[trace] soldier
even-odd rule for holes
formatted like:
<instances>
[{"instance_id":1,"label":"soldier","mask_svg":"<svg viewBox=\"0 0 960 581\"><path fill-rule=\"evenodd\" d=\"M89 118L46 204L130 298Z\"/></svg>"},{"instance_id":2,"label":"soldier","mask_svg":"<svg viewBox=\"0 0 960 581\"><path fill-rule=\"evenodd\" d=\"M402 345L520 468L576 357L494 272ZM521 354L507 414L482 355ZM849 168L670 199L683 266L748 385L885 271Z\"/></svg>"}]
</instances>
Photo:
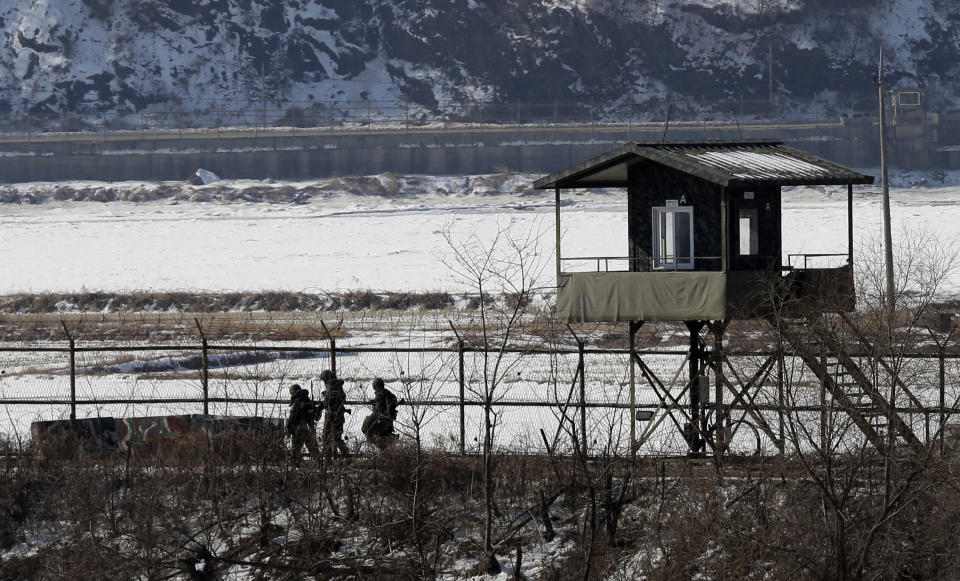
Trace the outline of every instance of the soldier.
<instances>
[{"instance_id":1,"label":"soldier","mask_svg":"<svg viewBox=\"0 0 960 581\"><path fill-rule=\"evenodd\" d=\"M341 454L349 457L349 450L343 438L343 432L345 420L345 414L351 411L345 408L346 396L343 388L344 382L336 377L332 371L326 370L321 373L320 379L324 381L326 387L323 396L323 407L326 411L324 422L322 437L324 452L333 455Z\"/></svg>"},{"instance_id":2,"label":"soldier","mask_svg":"<svg viewBox=\"0 0 960 581\"><path fill-rule=\"evenodd\" d=\"M371 403L373 411L363 422L362 430L366 437L379 448L383 449L396 438L393 425L397 415L398 402L396 396L386 388L382 378L373 379L374 399Z\"/></svg>"},{"instance_id":3,"label":"soldier","mask_svg":"<svg viewBox=\"0 0 960 581\"><path fill-rule=\"evenodd\" d=\"M300 462L303 446L307 448L313 458L319 458L319 450L316 438L316 424L319 410L309 396L309 393L298 384L294 384L289 387L290 399L290 408L289 415L286 421L286 431L291 436L293 457L295 462Z\"/></svg>"}]
</instances>

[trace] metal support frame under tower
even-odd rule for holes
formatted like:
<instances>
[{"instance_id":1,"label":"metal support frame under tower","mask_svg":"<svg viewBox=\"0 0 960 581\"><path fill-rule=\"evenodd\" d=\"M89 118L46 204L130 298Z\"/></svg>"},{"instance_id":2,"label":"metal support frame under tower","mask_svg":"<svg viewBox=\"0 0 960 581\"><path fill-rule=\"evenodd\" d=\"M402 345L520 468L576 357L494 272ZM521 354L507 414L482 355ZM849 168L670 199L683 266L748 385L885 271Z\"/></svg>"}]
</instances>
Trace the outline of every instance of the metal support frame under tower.
<instances>
[{"instance_id":1,"label":"metal support frame under tower","mask_svg":"<svg viewBox=\"0 0 960 581\"><path fill-rule=\"evenodd\" d=\"M702 393L700 388L703 364L705 354L701 342L699 334L705 325L705 321L684 321L689 333L689 346L688 367L690 398L690 417L691 427L688 440L691 453L697 454L703 451L706 443L708 430L706 409L709 405L709 392Z\"/></svg>"}]
</instances>

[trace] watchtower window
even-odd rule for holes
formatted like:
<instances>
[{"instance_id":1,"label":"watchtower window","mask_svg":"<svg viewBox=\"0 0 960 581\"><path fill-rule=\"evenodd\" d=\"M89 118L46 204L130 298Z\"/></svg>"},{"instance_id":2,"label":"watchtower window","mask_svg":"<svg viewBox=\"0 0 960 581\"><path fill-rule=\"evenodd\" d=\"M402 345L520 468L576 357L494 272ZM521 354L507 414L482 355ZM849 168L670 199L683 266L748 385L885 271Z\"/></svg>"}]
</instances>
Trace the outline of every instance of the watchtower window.
<instances>
[{"instance_id":1,"label":"watchtower window","mask_svg":"<svg viewBox=\"0 0 960 581\"><path fill-rule=\"evenodd\" d=\"M652 208L653 232L653 242L652 246L653 268L669 270L690 270L694 268L693 249L693 206L663 206Z\"/></svg>"},{"instance_id":2,"label":"watchtower window","mask_svg":"<svg viewBox=\"0 0 960 581\"><path fill-rule=\"evenodd\" d=\"M920 92L900 92L898 95L899 104L901 105L916 106L920 104Z\"/></svg>"},{"instance_id":3,"label":"watchtower window","mask_svg":"<svg viewBox=\"0 0 960 581\"><path fill-rule=\"evenodd\" d=\"M742 256L756 255L759 253L758 234L758 209L739 209L739 237L738 254Z\"/></svg>"}]
</instances>

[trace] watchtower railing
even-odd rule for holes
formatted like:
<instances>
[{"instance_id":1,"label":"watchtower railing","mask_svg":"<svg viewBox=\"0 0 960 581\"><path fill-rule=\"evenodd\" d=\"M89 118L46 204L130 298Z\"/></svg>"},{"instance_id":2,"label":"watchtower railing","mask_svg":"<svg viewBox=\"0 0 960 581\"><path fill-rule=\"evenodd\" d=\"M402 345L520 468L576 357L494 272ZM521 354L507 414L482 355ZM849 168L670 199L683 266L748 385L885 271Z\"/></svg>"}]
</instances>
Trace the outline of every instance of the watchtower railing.
<instances>
[{"instance_id":1,"label":"watchtower railing","mask_svg":"<svg viewBox=\"0 0 960 581\"><path fill-rule=\"evenodd\" d=\"M575 272L647 272L698 270L720 270L721 257L717 256L670 256L660 257L631 257L587 256L561 258L561 265L574 262L584 263L592 262L596 264L596 269L578 270L566 268L561 269L563 274ZM611 262L623 264L611 268ZM683 263L684 261L689 261L690 269Z\"/></svg>"},{"instance_id":2,"label":"watchtower railing","mask_svg":"<svg viewBox=\"0 0 960 581\"><path fill-rule=\"evenodd\" d=\"M801 269L807 270L812 269L835 268L849 264L849 254L845 253L792 253L787 255L787 263L784 270Z\"/></svg>"}]
</instances>

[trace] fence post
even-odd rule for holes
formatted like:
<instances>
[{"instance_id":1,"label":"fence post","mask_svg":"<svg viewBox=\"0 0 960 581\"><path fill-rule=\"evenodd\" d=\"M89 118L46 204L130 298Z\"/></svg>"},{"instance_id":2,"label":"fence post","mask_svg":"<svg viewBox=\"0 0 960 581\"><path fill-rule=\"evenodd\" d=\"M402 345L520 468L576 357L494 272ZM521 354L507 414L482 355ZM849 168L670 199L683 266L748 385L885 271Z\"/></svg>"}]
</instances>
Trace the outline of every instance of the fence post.
<instances>
[{"instance_id":1,"label":"fence post","mask_svg":"<svg viewBox=\"0 0 960 581\"><path fill-rule=\"evenodd\" d=\"M204 333L199 319L195 317L195 322L197 326L201 339L202 374L203 410L204 416L209 415L209 389L208 391L209 381L208 341Z\"/></svg>"},{"instance_id":2,"label":"fence post","mask_svg":"<svg viewBox=\"0 0 960 581\"><path fill-rule=\"evenodd\" d=\"M330 343L330 370L333 375L336 376L336 342L334 338L325 324L325 322L321 319L321 325L324 331L327 336Z\"/></svg>"},{"instance_id":3,"label":"fence post","mask_svg":"<svg viewBox=\"0 0 960 581\"><path fill-rule=\"evenodd\" d=\"M588 451L586 421L586 409L585 386L585 343L578 339L578 364L580 379L580 402L581 444L583 457L586 457Z\"/></svg>"},{"instance_id":4,"label":"fence post","mask_svg":"<svg viewBox=\"0 0 960 581\"><path fill-rule=\"evenodd\" d=\"M463 341L459 341L458 343L459 403L459 418L460 440L460 450L462 456L466 453L465 445L466 436L465 429L465 349Z\"/></svg>"},{"instance_id":5,"label":"fence post","mask_svg":"<svg viewBox=\"0 0 960 581\"><path fill-rule=\"evenodd\" d=\"M336 342L335 340L331 335L330 340L330 349L331 371L336 377Z\"/></svg>"},{"instance_id":6,"label":"fence post","mask_svg":"<svg viewBox=\"0 0 960 581\"><path fill-rule=\"evenodd\" d=\"M827 387L824 383L820 381L820 439L819 443L822 449L827 449L828 431ZM825 345L821 345L820 352L820 364L825 370L827 367L828 359ZM888 426L892 425L889 414L887 416ZM892 401L890 405L894 405Z\"/></svg>"},{"instance_id":7,"label":"fence post","mask_svg":"<svg viewBox=\"0 0 960 581\"><path fill-rule=\"evenodd\" d=\"M637 422L635 361L636 353L636 335L639 325L634 321L629 321L629 371L630 391L629 395L630 401L630 423L631 453L631 461L636 462L637 449L636 426Z\"/></svg>"},{"instance_id":8,"label":"fence post","mask_svg":"<svg viewBox=\"0 0 960 581\"><path fill-rule=\"evenodd\" d=\"M466 438L465 427L465 345L462 338L452 322L448 319L449 324L457 338L458 344L458 372L459 394L459 409L460 451L461 455L465 455L466 451L465 442Z\"/></svg>"},{"instance_id":9,"label":"fence post","mask_svg":"<svg viewBox=\"0 0 960 581\"><path fill-rule=\"evenodd\" d=\"M75 342L68 328L63 320L61 320L62 327L68 339L69 345L70 386L70 417L71 421L76 421L76 377L75 354Z\"/></svg>"},{"instance_id":10,"label":"fence post","mask_svg":"<svg viewBox=\"0 0 960 581\"><path fill-rule=\"evenodd\" d=\"M785 403L784 382L785 378L784 369L784 355L782 342L778 341L777 382L777 393L778 403L777 407L778 419L778 437L780 441L779 454L783 457L786 447L784 440L785 432L785 422L784 411Z\"/></svg>"},{"instance_id":11,"label":"fence post","mask_svg":"<svg viewBox=\"0 0 960 581\"><path fill-rule=\"evenodd\" d=\"M946 418L945 405L945 346L941 346L938 359L939 361L939 413L939 441L940 455L942 458L944 446L944 435Z\"/></svg>"}]
</instances>

